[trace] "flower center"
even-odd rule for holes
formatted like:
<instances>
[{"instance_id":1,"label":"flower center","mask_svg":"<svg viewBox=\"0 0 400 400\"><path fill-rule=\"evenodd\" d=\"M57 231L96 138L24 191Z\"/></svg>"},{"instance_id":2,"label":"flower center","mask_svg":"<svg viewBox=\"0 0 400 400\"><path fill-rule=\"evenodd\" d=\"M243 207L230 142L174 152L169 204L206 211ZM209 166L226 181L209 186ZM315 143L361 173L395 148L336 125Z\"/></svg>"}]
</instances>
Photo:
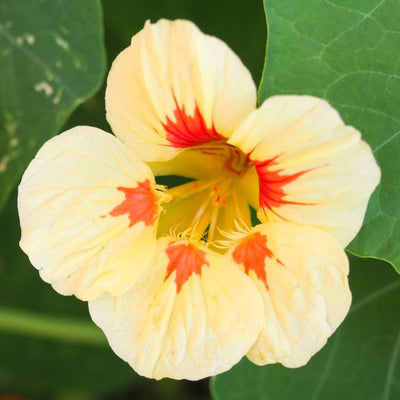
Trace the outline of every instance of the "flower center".
<instances>
[{"instance_id":1,"label":"flower center","mask_svg":"<svg viewBox=\"0 0 400 400\"><path fill-rule=\"evenodd\" d=\"M256 174L254 166L244 153L237 148L228 144L220 142L213 144L201 145L188 150L190 158L197 157L204 161L207 172L203 177L200 170L198 174L201 178L169 189L165 192L173 199L170 203L163 205L165 212L161 214L158 232L158 236L168 235L195 241L204 240L213 247L215 242L224 238L223 231L235 230L235 223L240 221L250 226L250 207L244 188L252 185L245 185L249 179L253 179Z\"/></svg>"},{"instance_id":2,"label":"flower center","mask_svg":"<svg viewBox=\"0 0 400 400\"><path fill-rule=\"evenodd\" d=\"M230 155L228 160L225 165L226 169L240 176L244 175L248 169L252 166L251 162L242 151L235 147L230 145L226 145L230 147Z\"/></svg>"}]
</instances>

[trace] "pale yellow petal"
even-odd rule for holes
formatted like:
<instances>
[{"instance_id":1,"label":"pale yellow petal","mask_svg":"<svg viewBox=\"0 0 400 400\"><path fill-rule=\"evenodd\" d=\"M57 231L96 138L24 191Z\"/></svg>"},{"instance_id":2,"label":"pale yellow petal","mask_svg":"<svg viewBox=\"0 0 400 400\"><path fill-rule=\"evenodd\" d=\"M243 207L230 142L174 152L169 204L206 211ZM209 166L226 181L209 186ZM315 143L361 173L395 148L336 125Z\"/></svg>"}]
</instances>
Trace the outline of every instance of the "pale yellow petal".
<instances>
[{"instance_id":1,"label":"pale yellow petal","mask_svg":"<svg viewBox=\"0 0 400 400\"><path fill-rule=\"evenodd\" d=\"M224 170L226 162L229 157L229 149L227 145L218 145L210 149L209 147L203 148L201 146L184 150L172 159L165 162L152 162L148 163L155 176L175 175L195 179L215 179Z\"/></svg>"},{"instance_id":2,"label":"pale yellow petal","mask_svg":"<svg viewBox=\"0 0 400 400\"><path fill-rule=\"evenodd\" d=\"M324 100L309 96L274 96L265 101L261 108L251 114L235 132L228 142L238 147L247 154L256 166L259 175L260 193L259 203L260 207L259 218L263 221L286 221L302 224L307 224L329 232L345 246L352 240L361 227L369 198L380 179L380 172L369 146L361 140L361 135L355 128L345 125L336 111Z\"/></svg>"},{"instance_id":3,"label":"pale yellow petal","mask_svg":"<svg viewBox=\"0 0 400 400\"><path fill-rule=\"evenodd\" d=\"M231 250L232 259L243 268L257 286L264 303L264 325L259 338L247 355L252 362L261 365L278 362L288 367L298 367L306 364L311 357L324 346L328 338L336 329L347 314L351 301L351 295L348 285L348 260L340 245L329 235L312 227L300 226L287 223L265 223L256 227Z\"/></svg>"},{"instance_id":4,"label":"pale yellow petal","mask_svg":"<svg viewBox=\"0 0 400 400\"><path fill-rule=\"evenodd\" d=\"M161 20L154 24L147 22L142 30L132 38L131 45L120 54L113 63L107 82L106 99L107 118L116 136L121 139L146 161L160 161L170 159L181 149L230 136L233 131L251 111L255 109L256 101L256 89L249 72L228 46L219 39L203 34L192 22L181 20L172 21Z\"/></svg>"},{"instance_id":5,"label":"pale yellow petal","mask_svg":"<svg viewBox=\"0 0 400 400\"><path fill-rule=\"evenodd\" d=\"M22 235L20 244L44 280L52 284L56 290L63 294L73 294L82 300L92 299L105 290L117 295L127 290L129 284L145 265L155 246L155 232L159 208L154 179L150 169L127 147L110 134L91 127L77 127L55 137L43 146L25 172L19 187L18 204ZM134 203L136 195L143 206L130 209L126 203L128 196L123 190L131 190L133 194L128 199Z\"/></svg>"},{"instance_id":6,"label":"pale yellow petal","mask_svg":"<svg viewBox=\"0 0 400 400\"><path fill-rule=\"evenodd\" d=\"M113 350L133 367L136 372L147 377L159 379L165 377L195 380L220 373L230 368L244 356L256 339L260 331L262 323L263 308L260 296L251 280L243 273L227 258L208 249L204 246L190 248L191 244L183 241L171 243L168 238L160 241L159 257L138 282L125 294L119 297L104 295L89 303L90 314L95 322L105 333ZM194 252L198 270L190 270L194 263L189 261L192 255L180 251ZM177 251L175 260L170 250Z\"/></svg>"}]
</instances>

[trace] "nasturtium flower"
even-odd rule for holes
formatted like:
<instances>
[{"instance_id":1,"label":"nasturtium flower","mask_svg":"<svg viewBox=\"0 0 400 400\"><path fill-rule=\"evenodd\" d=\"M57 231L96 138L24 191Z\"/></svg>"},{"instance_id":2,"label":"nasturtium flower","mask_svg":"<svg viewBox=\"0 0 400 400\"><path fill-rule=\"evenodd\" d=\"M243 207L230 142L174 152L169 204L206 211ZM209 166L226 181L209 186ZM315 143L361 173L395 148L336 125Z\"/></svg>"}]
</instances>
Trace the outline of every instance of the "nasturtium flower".
<instances>
[{"instance_id":1,"label":"nasturtium flower","mask_svg":"<svg viewBox=\"0 0 400 400\"><path fill-rule=\"evenodd\" d=\"M18 202L22 231L21 246L43 278L62 294L71 294L88 301L91 317L103 330L113 350L141 375L157 378L198 379L225 371L245 356L258 365L278 362L290 367L303 366L324 344L344 318L350 306L351 296L348 285L348 261L343 249L360 230L369 198L380 179L380 173L369 147L355 128L345 125L337 112L324 100L310 96L283 95L271 97L256 109L256 88L249 72L228 46L216 38L204 34L191 22L162 20L154 24L147 23L114 62L108 77L106 96L107 118L116 137L92 127L77 127L61 134L46 143L29 166L20 184ZM176 175L188 178L186 183L170 188L156 184L155 175ZM251 208L256 211L260 223L252 226Z\"/></svg>"}]
</instances>

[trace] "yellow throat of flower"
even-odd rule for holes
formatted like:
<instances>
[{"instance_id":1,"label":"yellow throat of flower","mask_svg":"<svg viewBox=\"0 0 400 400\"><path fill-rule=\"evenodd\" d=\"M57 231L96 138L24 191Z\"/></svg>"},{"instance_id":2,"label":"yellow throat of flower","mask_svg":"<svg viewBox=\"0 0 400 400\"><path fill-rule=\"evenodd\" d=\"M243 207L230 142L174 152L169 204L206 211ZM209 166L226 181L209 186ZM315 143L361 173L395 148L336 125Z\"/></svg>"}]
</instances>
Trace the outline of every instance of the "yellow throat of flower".
<instances>
[{"instance_id":1,"label":"yellow throat of flower","mask_svg":"<svg viewBox=\"0 0 400 400\"><path fill-rule=\"evenodd\" d=\"M202 240L215 249L219 248L218 242L226 237L226 232L237 231L238 221L242 225L251 226L249 200L243 188L247 181L254 179L255 171L254 167L248 158L238 149L225 143L200 146L191 152L192 157L210 156L210 160L214 159L217 165L213 175L205 176L195 180L166 190L171 199L169 203L162 205L166 212L161 214L158 232L158 236L169 235L173 237L195 241Z\"/></svg>"}]
</instances>

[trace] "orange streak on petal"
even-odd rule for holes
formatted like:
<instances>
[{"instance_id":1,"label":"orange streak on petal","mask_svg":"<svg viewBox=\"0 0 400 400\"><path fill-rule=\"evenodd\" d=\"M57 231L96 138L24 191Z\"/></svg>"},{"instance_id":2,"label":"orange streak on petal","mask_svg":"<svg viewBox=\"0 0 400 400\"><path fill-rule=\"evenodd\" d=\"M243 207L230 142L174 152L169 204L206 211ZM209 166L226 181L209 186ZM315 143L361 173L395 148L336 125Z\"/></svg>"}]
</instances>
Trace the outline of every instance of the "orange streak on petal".
<instances>
[{"instance_id":1,"label":"orange streak on petal","mask_svg":"<svg viewBox=\"0 0 400 400\"><path fill-rule=\"evenodd\" d=\"M177 293L179 293L182 287L192 274L201 275L201 270L204 265L209 265L208 261L207 261L205 252L191 244L172 242L167 246L166 252L169 259L165 280L167 280L174 271L176 272L175 280L177 288Z\"/></svg>"},{"instance_id":2,"label":"orange streak on petal","mask_svg":"<svg viewBox=\"0 0 400 400\"><path fill-rule=\"evenodd\" d=\"M125 198L122 203L115 207L109 214L114 217L127 214L130 220L129 228L130 227L141 221L145 223L146 226L153 225L156 220L158 213L158 209L156 195L152 188L149 180L148 179L142 182L139 182L137 187L133 188L121 187L117 187L117 189L125 194Z\"/></svg>"},{"instance_id":3,"label":"orange streak on petal","mask_svg":"<svg viewBox=\"0 0 400 400\"><path fill-rule=\"evenodd\" d=\"M224 139L224 137L215 130L214 125L210 128L207 127L203 117L197 105L196 105L193 116L188 115L185 109L185 106L180 107L174 97L176 107L173 114L176 121L172 121L168 116L163 126L167 133L166 137L173 147L180 148L186 148L206 143L217 140Z\"/></svg>"},{"instance_id":4,"label":"orange streak on petal","mask_svg":"<svg viewBox=\"0 0 400 400\"><path fill-rule=\"evenodd\" d=\"M255 232L241 240L240 244L235 248L232 254L234 261L238 264L243 264L246 274L249 275L250 271L254 271L258 279L264 282L267 290L269 289L268 286L265 265L265 258L276 259L273 253L267 246L267 238L259 232ZM281 261L277 260L277 262L283 265Z\"/></svg>"},{"instance_id":5,"label":"orange streak on petal","mask_svg":"<svg viewBox=\"0 0 400 400\"><path fill-rule=\"evenodd\" d=\"M314 205L317 203L309 203L284 200L287 193L284 189L286 185L296 180L305 174L316 169L323 167L324 165L311 168L290 174L283 174L284 169L271 170L277 163L276 161L279 155L271 159L263 161L253 160L259 179L259 201L261 209L265 207L271 210L273 207L278 208L284 205L290 204L301 205Z\"/></svg>"}]
</instances>

